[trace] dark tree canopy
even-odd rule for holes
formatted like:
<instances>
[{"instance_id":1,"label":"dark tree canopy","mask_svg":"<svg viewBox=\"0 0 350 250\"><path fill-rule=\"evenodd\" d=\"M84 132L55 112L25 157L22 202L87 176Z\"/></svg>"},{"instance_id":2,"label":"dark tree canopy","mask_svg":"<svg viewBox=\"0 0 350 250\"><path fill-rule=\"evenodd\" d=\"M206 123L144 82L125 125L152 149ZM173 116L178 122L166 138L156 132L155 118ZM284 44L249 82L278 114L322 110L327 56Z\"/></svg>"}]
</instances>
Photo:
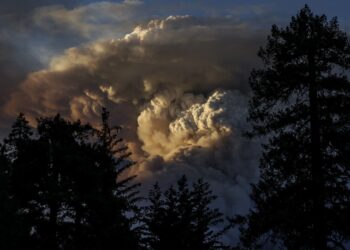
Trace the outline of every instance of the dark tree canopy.
<instances>
[{"instance_id":1,"label":"dark tree canopy","mask_svg":"<svg viewBox=\"0 0 350 250\"><path fill-rule=\"evenodd\" d=\"M129 159L130 154L119 136L120 127L110 127L109 122L109 113L104 109L102 113L102 123L99 130L79 121L73 122L64 119L59 115L38 119L37 128L30 128L23 114L18 116L9 135L0 146L0 248L8 250L40 249L61 250L102 250L117 249L124 250L143 249L166 250L177 249L200 250L227 249L219 239L229 227L222 227L223 218L218 209L211 208L211 203L216 198L212 193L208 184L199 179L190 188L185 177L179 179L176 189L172 187L163 193L156 184L149 196L149 207L140 208L137 184L134 180L135 176L128 175L125 171L134 164Z\"/></svg>"},{"instance_id":2,"label":"dark tree canopy","mask_svg":"<svg viewBox=\"0 0 350 250\"><path fill-rule=\"evenodd\" d=\"M21 244L18 240L20 238L24 238L21 234L26 232L26 228L22 227L21 222L21 217L16 215L16 204L11 191L11 187L10 183L11 173L10 163L8 158L6 155L6 151L4 146L0 144L0 249L5 249L12 250L19 249Z\"/></svg>"},{"instance_id":3,"label":"dark tree canopy","mask_svg":"<svg viewBox=\"0 0 350 250\"><path fill-rule=\"evenodd\" d=\"M266 46L260 49L259 55L265 67L252 72L250 80L253 95L250 104L249 120L253 126L250 136L267 136L267 141L263 146L263 155L260 162L261 176L259 183L253 186L252 199L255 205L247 216L239 218L244 222L241 228L242 245L255 249L264 246L286 249L344 249L344 243L350 239L350 193L349 189L350 177L350 84L347 71L350 67L350 48L347 33L340 31L336 17L329 20L323 15L314 15L306 5L291 21L287 28L279 28L274 25L268 38Z\"/></svg>"},{"instance_id":4,"label":"dark tree canopy","mask_svg":"<svg viewBox=\"0 0 350 250\"><path fill-rule=\"evenodd\" d=\"M223 220L222 215L218 209L214 209L210 207L212 201L216 199L210 190L209 184L199 180L193 184L191 188L188 185L187 178L184 176L178 180L177 189L171 186L163 193L157 183L149 194L148 200L150 204L145 209L143 220L145 227L145 235L146 249L157 250L203 250L226 249L228 248L220 241L220 237L226 232L228 228L222 226Z\"/></svg>"},{"instance_id":5,"label":"dark tree canopy","mask_svg":"<svg viewBox=\"0 0 350 250\"><path fill-rule=\"evenodd\" d=\"M70 122L59 116L40 118L36 129L30 128L22 113L16 120L8 137L1 148L0 155L0 183L1 187L0 200L5 202L0 205L0 220L4 221L0 227L0 239L7 237L17 238L8 242L17 242L15 246L6 247L2 249L100 249L114 249L118 244L118 249L139 249L139 235L135 227L134 219L138 212L135 203L137 199L137 184L132 184L133 177L121 179L121 174L133 164L128 158L129 154L119 137L120 127L109 127L108 112L103 109L101 129L94 129L90 125L79 122ZM13 225L19 232L6 231L7 225Z\"/></svg>"}]
</instances>

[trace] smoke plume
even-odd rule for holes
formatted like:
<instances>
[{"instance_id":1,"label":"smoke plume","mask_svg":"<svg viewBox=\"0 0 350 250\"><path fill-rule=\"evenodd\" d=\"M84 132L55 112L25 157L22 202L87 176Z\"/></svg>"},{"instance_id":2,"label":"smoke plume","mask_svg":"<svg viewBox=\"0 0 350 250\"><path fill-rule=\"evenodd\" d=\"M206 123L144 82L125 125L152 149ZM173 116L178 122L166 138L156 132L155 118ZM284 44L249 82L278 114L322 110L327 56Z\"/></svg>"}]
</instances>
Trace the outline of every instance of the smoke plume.
<instances>
[{"instance_id":1,"label":"smoke plume","mask_svg":"<svg viewBox=\"0 0 350 250\"><path fill-rule=\"evenodd\" d=\"M66 50L64 54L53 58L47 68L30 74L10 98L5 107L7 114L12 115L23 111L34 124L35 117L60 113L67 118L80 119L97 125L102 105L111 111L113 122L124 126L123 135L133 153L134 160L138 162L132 172L138 174L145 190L157 180L164 185L174 182L181 174L187 174L190 179L202 178L210 183L219 199L217 203L226 214L243 213L249 208L249 183L254 182L257 176L258 143L250 141L242 136L248 126L246 122L247 102L249 91L247 83L249 72L256 64L255 52L262 36L248 28L246 24L227 19L194 18L189 16L171 16L165 19L156 19L137 27L130 33L119 39L100 40Z\"/></svg>"}]
</instances>

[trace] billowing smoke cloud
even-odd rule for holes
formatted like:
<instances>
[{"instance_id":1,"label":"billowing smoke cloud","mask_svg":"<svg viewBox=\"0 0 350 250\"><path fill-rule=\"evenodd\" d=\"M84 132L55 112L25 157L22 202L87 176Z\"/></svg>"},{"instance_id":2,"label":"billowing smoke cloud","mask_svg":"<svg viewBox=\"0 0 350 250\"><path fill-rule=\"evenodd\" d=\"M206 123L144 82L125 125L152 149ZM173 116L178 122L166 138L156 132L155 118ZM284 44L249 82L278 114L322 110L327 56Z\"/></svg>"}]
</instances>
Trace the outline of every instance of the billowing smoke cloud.
<instances>
[{"instance_id":1,"label":"billowing smoke cloud","mask_svg":"<svg viewBox=\"0 0 350 250\"><path fill-rule=\"evenodd\" d=\"M233 134L232 128L236 134L247 128L244 123L245 113L245 103L242 101L243 97L238 93L216 91L203 103L203 96L195 96L188 94L182 96L177 100L170 95L160 95L152 99L148 107L142 111L138 118L138 134L140 139L143 143L143 150L152 155L158 155L166 159L172 158L177 152L185 148L200 147L209 148L222 137Z\"/></svg>"},{"instance_id":2,"label":"billowing smoke cloud","mask_svg":"<svg viewBox=\"0 0 350 250\"><path fill-rule=\"evenodd\" d=\"M133 172L139 175L146 190L152 185L155 180L164 186L175 182L181 175L185 174L191 179L202 178L209 182L218 197L216 204L222 209L225 214L231 216L238 213L245 213L250 205L249 195L251 183L257 180L258 174L257 168L258 150L257 145L242 136L248 126L246 122L247 110L247 99L240 91L216 90L208 98L198 95L186 94L179 97L168 92L160 94L154 97L138 117L138 136L142 143L142 149L149 155L137 165ZM233 232L229 239L234 241L238 235Z\"/></svg>"},{"instance_id":3,"label":"billowing smoke cloud","mask_svg":"<svg viewBox=\"0 0 350 250\"><path fill-rule=\"evenodd\" d=\"M124 126L124 135L138 163L132 172L138 174L146 189L157 180L164 184L168 184L184 173L191 178L203 178L211 183L219 198L218 202L226 214L243 213L249 206L249 184L257 179L257 166L258 144L245 139L242 135L247 128L246 120L248 88L247 83L249 72L256 63L255 53L260 42L261 35L252 31L245 23L237 23L229 19L204 19L185 16L171 16L165 19L152 20L147 24L136 27L132 32L119 39L98 41L79 47L70 48L61 56L53 58L48 68L30 74L6 104L5 110L9 115L24 111L33 123L35 117L43 115L52 115L58 112L67 117L97 123L102 105L111 111L114 122Z\"/></svg>"},{"instance_id":4,"label":"billowing smoke cloud","mask_svg":"<svg viewBox=\"0 0 350 250\"><path fill-rule=\"evenodd\" d=\"M138 118L138 135L143 144L142 148L150 156L136 169L143 176L151 176L155 174L168 175L168 171L176 176L167 178L176 178L184 172L193 177L201 177L211 181L216 186L224 184L232 187L220 190L220 196L231 197L230 203L243 200L231 198L244 190L246 196L249 191L249 183L254 181L257 177L256 168L256 160L258 153L254 144L241 136L248 129L245 121L247 100L239 91L227 91L217 90L205 100L202 96L184 95L178 100L172 97L162 95L154 98L146 109L142 111ZM250 205L244 202L235 208L241 213ZM224 207L232 208L229 203ZM164 180L165 176L156 179ZM240 192L234 191L237 187ZM220 189L223 187L215 187ZM236 185L238 186L232 189Z\"/></svg>"}]
</instances>

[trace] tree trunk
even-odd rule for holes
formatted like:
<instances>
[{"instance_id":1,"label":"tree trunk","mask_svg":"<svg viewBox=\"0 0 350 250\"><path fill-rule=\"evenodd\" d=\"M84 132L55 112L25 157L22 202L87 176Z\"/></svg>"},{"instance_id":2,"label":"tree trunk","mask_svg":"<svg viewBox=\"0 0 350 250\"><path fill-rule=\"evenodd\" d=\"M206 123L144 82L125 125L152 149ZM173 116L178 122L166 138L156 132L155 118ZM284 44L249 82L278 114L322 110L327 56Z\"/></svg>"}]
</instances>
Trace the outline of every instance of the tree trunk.
<instances>
[{"instance_id":1,"label":"tree trunk","mask_svg":"<svg viewBox=\"0 0 350 250\"><path fill-rule=\"evenodd\" d=\"M308 58L310 70L309 73L310 80L309 85L310 118L311 142L311 163L312 185L313 207L312 215L313 217L313 245L316 250L320 250L327 249L327 245L324 210L325 210L324 191L325 186L322 165L321 141L320 124L317 95L317 84L315 72L315 59L313 55L309 55Z\"/></svg>"}]
</instances>

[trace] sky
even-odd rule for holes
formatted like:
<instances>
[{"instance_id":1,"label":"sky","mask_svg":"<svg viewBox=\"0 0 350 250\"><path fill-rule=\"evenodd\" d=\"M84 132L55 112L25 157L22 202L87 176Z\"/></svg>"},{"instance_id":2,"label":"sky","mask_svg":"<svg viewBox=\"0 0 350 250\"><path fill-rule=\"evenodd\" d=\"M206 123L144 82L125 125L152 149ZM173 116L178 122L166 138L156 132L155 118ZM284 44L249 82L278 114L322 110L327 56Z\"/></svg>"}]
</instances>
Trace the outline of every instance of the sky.
<instances>
[{"instance_id":1,"label":"sky","mask_svg":"<svg viewBox=\"0 0 350 250\"><path fill-rule=\"evenodd\" d=\"M337 15L341 29L350 32L350 1L324 0L305 1L199 0L187 1L155 0L97 1L91 0L0 0L0 138L5 135L18 112L24 112L31 124L35 127L35 117L59 114L69 119L79 119L97 126L102 106L107 107L111 112L113 123L123 126L123 136L133 154L133 159L138 162L130 174L137 174L145 190L157 180L162 186L174 182L180 175L187 174L190 179L203 178L211 184L218 198L216 203L226 215L245 214L251 205L249 199L250 183L256 182L259 176L258 163L260 152L260 139L249 140L241 135L249 128L246 118L250 91L248 80L251 69L262 66L256 55L259 47L263 46L272 24L283 26L307 3L315 14L325 14L330 18Z\"/></svg>"}]
</instances>

